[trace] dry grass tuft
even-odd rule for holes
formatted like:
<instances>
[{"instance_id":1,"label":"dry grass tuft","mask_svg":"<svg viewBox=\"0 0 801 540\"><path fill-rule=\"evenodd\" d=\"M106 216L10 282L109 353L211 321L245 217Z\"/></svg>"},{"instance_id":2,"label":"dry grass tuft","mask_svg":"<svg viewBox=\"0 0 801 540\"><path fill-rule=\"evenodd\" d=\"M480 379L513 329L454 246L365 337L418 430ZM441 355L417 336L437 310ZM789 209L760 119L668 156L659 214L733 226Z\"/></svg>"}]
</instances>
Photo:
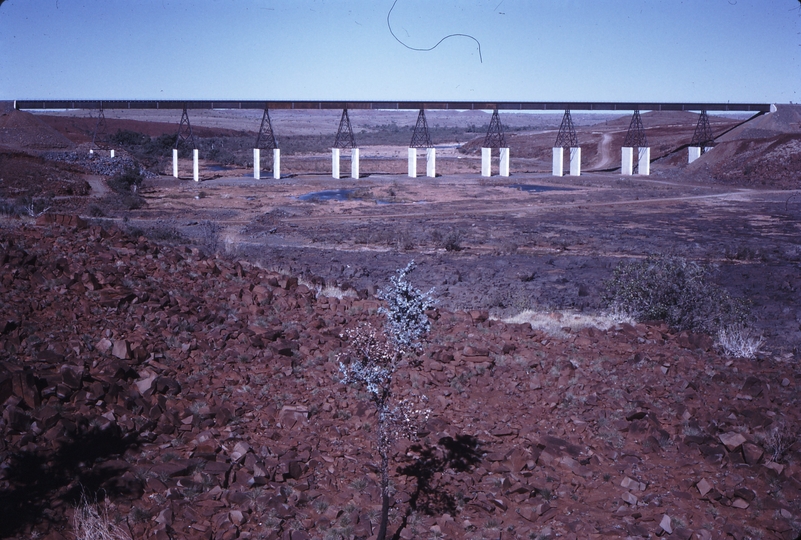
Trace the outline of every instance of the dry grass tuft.
<instances>
[{"instance_id":1,"label":"dry grass tuft","mask_svg":"<svg viewBox=\"0 0 801 540\"><path fill-rule=\"evenodd\" d=\"M75 509L72 522L76 540L132 540L131 535L125 530L111 520L108 515L107 505L104 504L99 507L89 501L84 493L78 505Z\"/></svg>"},{"instance_id":2,"label":"dry grass tuft","mask_svg":"<svg viewBox=\"0 0 801 540\"><path fill-rule=\"evenodd\" d=\"M752 331L739 325L735 325L730 327L721 329L718 333L715 345L720 349L728 356L739 358L751 359L755 358L764 342L764 336L754 336Z\"/></svg>"},{"instance_id":3,"label":"dry grass tuft","mask_svg":"<svg viewBox=\"0 0 801 540\"><path fill-rule=\"evenodd\" d=\"M324 287L301 278L297 281L300 285L304 285L311 290L315 291L316 297L323 297L336 298L340 300L344 297L351 297L355 298L359 295L356 290L352 289L343 290L338 287L330 285Z\"/></svg>"},{"instance_id":4,"label":"dry grass tuft","mask_svg":"<svg viewBox=\"0 0 801 540\"><path fill-rule=\"evenodd\" d=\"M569 328L571 332L576 332L584 328L592 327L601 330L606 330L620 323L627 323L634 324L634 320L630 315L617 311L613 311L594 314L580 313L566 310L550 312L531 310L526 310L516 315L501 320L506 323L517 324L529 323L533 329L541 331L553 337L564 338L569 334L562 329Z\"/></svg>"}]
</instances>

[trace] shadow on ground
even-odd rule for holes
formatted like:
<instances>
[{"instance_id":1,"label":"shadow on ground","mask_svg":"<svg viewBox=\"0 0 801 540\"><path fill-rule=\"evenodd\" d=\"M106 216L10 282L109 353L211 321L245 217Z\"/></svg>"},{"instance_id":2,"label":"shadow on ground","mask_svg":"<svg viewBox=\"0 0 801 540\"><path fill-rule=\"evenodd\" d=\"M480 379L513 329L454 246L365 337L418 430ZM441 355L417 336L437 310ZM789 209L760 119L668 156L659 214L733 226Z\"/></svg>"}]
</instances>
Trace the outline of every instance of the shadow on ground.
<instances>
[{"instance_id":1,"label":"shadow on ground","mask_svg":"<svg viewBox=\"0 0 801 540\"><path fill-rule=\"evenodd\" d=\"M4 464L7 488L0 492L0 506L3 516L0 522L0 539L20 534L29 525L35 524L45 518L52 519L65 511L63 505L74 505L80 500L82 493L95 494L103 492L110 497L120 496L141 497L142 484L133 477L122 477L128 468L126 462L113 458L121 456L127 449L137 446L136 437L123 436L116 430L92 430L87 432L73 435L54 451L38 449L30 452L24 451L11 455Z\"/></svg>"},{"instance_id":2,"label":"shadow on ground","mask_svg":"<svg viewBox=\"0 0 801 540\"><path fill-rule=\"evenodd\" d=\"M411 512L419 512L429 515L442 515L446 513L453 515L457 513L457 497L449 491L448 486L439 485L433 482L435 475L448 469L458 472L467 472L482 460L481 443L477 438L469 435L458 435L454 438L449 436L441 438L436 445L412 445L408 451L417 455L414 462L407 466L398 468L398 472L403 475L416 478L417 486L409 502L409 509L393 538L398 540Z\"/></svg>"}]
</instances>

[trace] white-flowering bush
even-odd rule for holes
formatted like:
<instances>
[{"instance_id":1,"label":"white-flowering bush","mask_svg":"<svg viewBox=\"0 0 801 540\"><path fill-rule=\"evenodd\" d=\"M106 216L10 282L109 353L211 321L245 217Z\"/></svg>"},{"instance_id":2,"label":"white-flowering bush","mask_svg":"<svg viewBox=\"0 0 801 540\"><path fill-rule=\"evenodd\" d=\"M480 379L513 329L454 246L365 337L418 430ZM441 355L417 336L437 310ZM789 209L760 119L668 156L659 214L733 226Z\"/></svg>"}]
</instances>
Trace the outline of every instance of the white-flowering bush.
<instances>
[{"instance_id":1,"label":"white-flowering bush","mask_svg":"<svg viewBox=\"0 0 801 540\"><path fill-rule=\"evenodd\" d=\"M420 426L428 420L431 412L429 408L423 408L428 399L423 395L418 404L408 398L400 401L392 407L388 407L381 411L379 421L389 429L379 431L379 435L384 439L380 441L380 445L387 448L398 439L403 438L411 440L415 440Z\"/></svg>"},{"instance_id":2,"label":"white-flowering bush","mask_svg":"<svg viewBox=\"0 0 801 540\"><path fill-rule=\"evenodd\" d=\"M377 445L381 460L382 494L382 507L381 522L376 536L377 540L385 540L388 521L389 503L389 451L392 444L399 438L415 439L420 426L429 418L430 410L407 399L396 402L392 401L392 380L400 359L408 352L418 352L421 347L420 341L430 329L430 322L425 311L435 304L429 293L423 293L411 285L405 278L414 267L413 261L391 278L391 285L380 294L389 306L379 311L388 317L384 333L365 323L345 332L341 337L348 340L349 347L340 356L340 370L343 384L354 385L366 391L375 405L378 419L377 434ZM423 395L421 402L427 401Z\"/></svg>"},{"instance_id":3,"label":"white-flowering bush","mask_svg":"<svg viewBox=\"0 0 801 540\"><path fill-rule=\"evenodd\" d=\"M391 285L379 293L379 297L387 302L387 308L382 307L379 311L387 316L387 328L390 338L400 351L413 350L419 347L421 338L430 331L430 323L426 311L434 306L435 302L431 295L433 288L427 292L423 292L413 286L406 278L415 267L415 262L411 261L405 268L398 270L397 274L390 278Z\"/></svg>"},{"instance_id":4,"label":"white-flowering bush","mask_svg":"<svg viewBox=\"0 0 801 540\"><path fill-rule=\"evenodd\" d=\"M372 399L380 408L388 397L393 373L394 373L398 354L393 346L386 341L370 324L362 323L355 329L347 330L342 337L346 337L349 342L348 355L349 363L345 364L340 358L340 371L343 377L341 381L344 384L354 384L364 388L370 395Z\"/></svg>"}]
</instances>

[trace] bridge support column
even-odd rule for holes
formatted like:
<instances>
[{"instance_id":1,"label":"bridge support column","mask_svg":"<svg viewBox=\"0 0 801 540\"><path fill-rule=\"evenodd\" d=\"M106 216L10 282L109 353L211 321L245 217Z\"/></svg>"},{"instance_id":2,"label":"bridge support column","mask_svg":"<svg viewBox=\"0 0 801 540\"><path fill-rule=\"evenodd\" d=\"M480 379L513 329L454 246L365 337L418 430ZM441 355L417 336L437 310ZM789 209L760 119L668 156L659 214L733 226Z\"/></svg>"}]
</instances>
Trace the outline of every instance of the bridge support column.
<instances>
[{"instance_id":1,"label":"bridge support column","mask_svg":"<svg viewBox=\"0 0 801 540\"><path fill-rule=\"evenodd\" d=\"M581 176L581 147L570 147L570 176Z\"/></svg>"},{"instance_id":2,"label":"bridge support column","mask_svg":"<svg viewBox=\"0 0 801 540\"><path fill-rule=\"evenodd\" d=\"M499 175L503 177L509 177L510 161L510 148L500 148L500 156L499 171Z\"/></svg>"},{"instance_id":3,"label":"bridge support column","mask_svg":"<svg viewBox=\"0 0 801 540\"><path fill-rule=\"evenodd\" d=\"M650 147L638 147L638 175L650 175Z\"/></svg>"},{"instance_id":4,"label":"bridge support column","mask_svg":"<svg viewBox=\"0 0 801 540\"><path fill-rule=\"evenodd\" d=\"M261 160L260 153L260 148L253 148L253 160L254 170L253 175L254 179L259 180L260 178L260 171L261 167L260 158Z\"/></svg>"},{"instance_id":5,"label":"bridge support column","mask_svg":"<svg viewBox=\"0 0 801 540\"><path fill-rule=\"evenodd\" d=\"M332 148L332 176L335 180L340 178L340 148Z\"/></svg>"},{"instance_id":6,"label":"bridge support column","mask_svg":"<svg viewBox=\"0 0 801 540\"><path fill-rule=\"evenodd\" d=\"M436 177L436 151L434 147L426 149L426 176L432 178Z\"/></svg>"},{"instance_id":7,"label":"bridge support column","mask_svg":"<svg viewBox=\"0 0 801 540\"><path fill-rule=\"evenodd\" d=\"M280 154L280 148L273 148L273 178L277 180L280 179L280 169L281 165Z\"/></svg>"},{"instance_id":8,"label":"bridge support column","mask_svg":"<svg viewBox=\"0 0 801 540\"><path fill-rule=\"evenodd\" d=\"M417 149L409 147L408 150L408 177L413 178L417 178Z\"/></svg>"},{"instance_id":9,"label":"bridge support column","mask_svg":"<svg viewBox=\"0 0 801 540\"><path fill-rule=\"evenodd\" d=\"M481 150L482 159L481 164L481 176L486 177L491 177L491 148L486 148L482 147Z\"/></svg>"},{"instance_id":10,"label":"bridge support column","mask_svg":"<svg viewBox=\"0 0 801 540\"><path fill-rule=\"evenodd\" d=\"M622 151L621 172L622 175L633 175L633 147L622 147Z\"/></svg>"},{"instance_id":11,"label":"bridge support column","mask_svg":"<svg viewBox=\"0 0 801 540\"><path fill-rule=\"evenodd\" d=\"M110 158L115 158L115 151L116 150L112 149L110 151Z\"/></svg>"},{"instance_id":12,"label":"bridge support column","mask_svg":"<svg viewBox=\"0 0 801 540\"><path fill-rule=\"evenodd\" d=\"M173 155L173 176L177 179L179 175L178 172L178 149L174 148L172 153Z\"/></svg>"},{"instance_id":13,"label":"bridge support column","mask_svg":"<svg viewBox=\"0 0 801 540\"><path fill-rule=\"evenodd\" d=\"M358 179L360 175L359 169L360 169L359 157L360 157L358 148L352 148L351 153L351 178Z\"/></svg>"},{"instance_id":14,"label":"bridge support column","mask_svg":"<svg viewBox=\"0 0 801 540\"><path fill-rule=\"evenodd\" d=\"M560 177L563 176L563 171L564 149L561 147L553 147L552 168L552 175Z\"/></svg>"},{"instance_id":15,"label":"bridge support column","mask_svg":"<svg viewBox=\"0 0 801 540\"><path fill-rule=\"evenodd\" d=\"M701 147L694 146L690 146L688 149L688 163L691 163L700 158L702 151Z\"/></svg>"},{"instance_id":16,"label":"bridge support column","mask_svg":"<svg viewBox=\"0 0 801 540\"><path fill-rule=\"evenodd\" d=\"M193 178L195 182L199 182L199 151L195 148L193 151Z\"/></svg>"}]
</instances>

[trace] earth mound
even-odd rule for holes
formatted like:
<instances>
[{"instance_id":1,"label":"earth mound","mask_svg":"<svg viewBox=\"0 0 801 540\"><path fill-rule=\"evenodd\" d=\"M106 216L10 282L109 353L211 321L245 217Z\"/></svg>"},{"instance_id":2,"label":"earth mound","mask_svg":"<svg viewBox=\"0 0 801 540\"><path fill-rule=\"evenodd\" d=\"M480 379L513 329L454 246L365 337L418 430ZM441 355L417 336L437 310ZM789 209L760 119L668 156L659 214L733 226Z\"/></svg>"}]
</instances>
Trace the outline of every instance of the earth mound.
<instances>
[{"instance_id":1,"label":"earth mound","mask_svg":"<svg viewBox=\"0 0 801 540\"><path fill-rule=\"evenodd\" d=\"M766 186L784 189L797 189L801 183L801 105L778 105L776 111L763 115L735 128L721 137L714 148L688 167L691 172L703 170L719 181L752 186Z\"/></svg>"},{"instance_id":2,"label":"earth mound","mask_svg":"<svg viewBox=\"0 0 801 540\"><path fill-rule=\"evenodd\" d=\"M73 143L58 131L33 114L13 109L0 115L0 148L15 149L47 150L58 149L70 149L74 147Z\"/></svg>"},{"instance_id":3,"label":"earth mound","mask_svg":"<svg viewBox=\"0 0 801 540\"><path fill-rule=\"evenodd\" d=\"M84 196L90 194L90 187L84 178L85 169L66 163L61 163L19 151L4 151L0 147L0 197L10 200L24 196L44 197L67 196Z\"/></svg>"}]
</instances>

